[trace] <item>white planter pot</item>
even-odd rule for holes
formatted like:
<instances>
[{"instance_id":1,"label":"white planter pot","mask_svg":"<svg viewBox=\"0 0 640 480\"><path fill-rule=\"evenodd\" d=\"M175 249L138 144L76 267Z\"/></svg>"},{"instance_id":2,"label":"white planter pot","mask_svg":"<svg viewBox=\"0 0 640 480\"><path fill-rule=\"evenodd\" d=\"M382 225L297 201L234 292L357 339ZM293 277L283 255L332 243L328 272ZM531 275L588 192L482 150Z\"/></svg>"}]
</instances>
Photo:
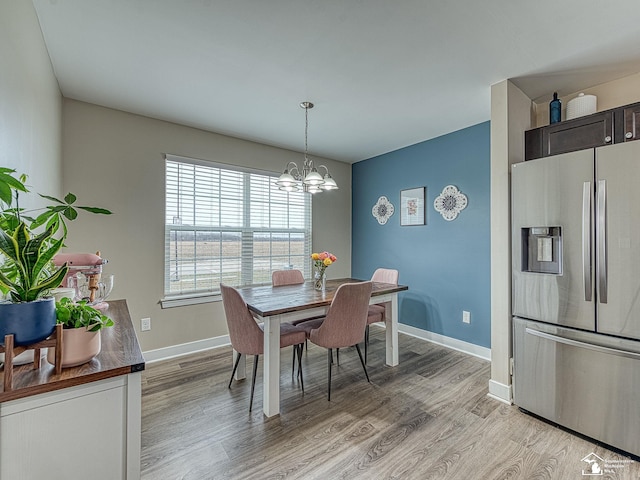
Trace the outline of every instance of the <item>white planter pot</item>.
<instances>
[{"instance_id":1,"label":"white planter pot","mask_svg":"<svg viewBox=\"0 0 640 480\"><path fill-rule=\"evenodd\" d=\"M74 329L63 329L62 362L62 368L77 366L86 363L95 357L101 351L101 341L100 330L91 333L84 328L78 328ZM55 364L55 348L49 348L47 355L48 363Z\"/></svg>"}]
</instances>

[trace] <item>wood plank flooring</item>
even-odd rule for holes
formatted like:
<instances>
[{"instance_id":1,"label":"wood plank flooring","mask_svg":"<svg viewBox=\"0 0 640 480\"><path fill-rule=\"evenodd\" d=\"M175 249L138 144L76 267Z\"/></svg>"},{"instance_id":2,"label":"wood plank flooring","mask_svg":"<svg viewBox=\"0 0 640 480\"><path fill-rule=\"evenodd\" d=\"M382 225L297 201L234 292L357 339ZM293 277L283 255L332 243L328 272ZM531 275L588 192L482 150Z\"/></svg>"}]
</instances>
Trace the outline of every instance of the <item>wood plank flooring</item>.
<instances>
[{"instance_id":1,"label":"wood plank flooring","mask_svg":"<svg viewBox=\"0 0 640 480\"><path fill-rule=\"evenodd\" d=\"M142 420L142 479L213 479L414 479L477 480L494 479L640 479L640 463L544 422L487 396L490 364L483 360L400 334L400 365L392 368L384 365L384 330L372 327L368 367L371 383L367 383L354 348L340 351L340 366L334 368L331 403L326 400L326 350L310 344L303 357L305 392L291 376L291 348L281 350L281 416L267 419L262 414L262 378L260 365L252 414L248 412L250 380L236 381L227 389L232 366L230 346L148 365L143 375ZM604 476L582 476L582 472L589 465L581 460L592 452L606 461ZM250 378L252 361L247 360L247 371Z\"/></svg>"}]
</instances>

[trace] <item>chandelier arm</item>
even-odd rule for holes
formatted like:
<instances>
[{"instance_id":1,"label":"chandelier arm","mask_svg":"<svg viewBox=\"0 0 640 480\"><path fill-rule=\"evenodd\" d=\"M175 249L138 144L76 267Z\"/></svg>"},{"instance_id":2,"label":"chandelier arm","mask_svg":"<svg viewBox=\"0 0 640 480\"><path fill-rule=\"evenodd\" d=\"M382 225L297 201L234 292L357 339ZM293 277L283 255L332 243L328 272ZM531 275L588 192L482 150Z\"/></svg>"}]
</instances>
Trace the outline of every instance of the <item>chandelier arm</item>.
<instances>
[{"instance_id":1,"label":"chandelier arm","mask_svg":"<svg viewBox=\"0 0 640 480\"><path fill-rule=\"evenodd\" d=\"M287 171L297 180L301 179L300 178L300 170L295 162L291 161L287 164L286 168L286 172Z\"/></svg>"},{"instance_id":2,"label":"chandelier arm","mask_svg":"<svg viewBox=\"0 0 640 480\"><path fill-rule=\"evenodd\" d=\"M327 175L328 173L329 175L329 171L328 168L324 165L319 165L317 168L317 169L324 168Z\"/></svg>"}]
</instances>

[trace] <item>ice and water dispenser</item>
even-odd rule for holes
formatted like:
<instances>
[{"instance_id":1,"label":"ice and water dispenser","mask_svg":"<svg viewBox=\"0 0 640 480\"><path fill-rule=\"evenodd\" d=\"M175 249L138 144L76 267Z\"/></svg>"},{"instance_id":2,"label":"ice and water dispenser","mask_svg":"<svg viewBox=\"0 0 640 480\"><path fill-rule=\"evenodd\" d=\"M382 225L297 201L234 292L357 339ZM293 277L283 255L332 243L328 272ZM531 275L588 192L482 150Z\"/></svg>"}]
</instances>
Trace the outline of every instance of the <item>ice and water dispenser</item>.
<instances>
[{"instance_id":1,"label":"ice and water dispenser","mask_svg":"<svg viewBox=\"0 0 640 480\"><path fill-rule=\"evenodd\" d=\"M526 272L552 274L562 274L562 230L560 226L548 226L544 227L529 227L521 229L522 255L522 270Z\"/></svg>"}]
</instances>

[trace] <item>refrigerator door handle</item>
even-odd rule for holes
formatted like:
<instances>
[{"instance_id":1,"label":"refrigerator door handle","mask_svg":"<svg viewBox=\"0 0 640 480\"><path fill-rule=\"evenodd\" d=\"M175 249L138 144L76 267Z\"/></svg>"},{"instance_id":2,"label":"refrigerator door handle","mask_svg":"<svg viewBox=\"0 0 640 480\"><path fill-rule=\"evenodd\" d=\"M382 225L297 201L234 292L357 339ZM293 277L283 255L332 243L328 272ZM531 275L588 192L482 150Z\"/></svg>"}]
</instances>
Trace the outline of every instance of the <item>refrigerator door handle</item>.
<instances>
[{"instance_id":1,"label":"refrigerator door handle","mask_svg":"<svg viewBox=\"0 0 640 480\"><path fill-rule=\"evenodd\" d=\"M590 302L592 299L592 295L591 254L591 238L590 234L591 228L591 207L592 189L591 182L583 182L583 189L582 216L582 260L583 276L584 300Z\"/></svg>"},{"instance_id":2,"label":"refrigerator door handle","mask_svg":"<svg viewBox=\"0 0 640 480\"><path fill-rule=\"evenodd\" d=\"M598 276L599 302L607 304L607 263L606 254L607 250L606 227L606 180L598 180L597 205L597 209L596 213L597 217L596 227L597 249L597 266Z\"/></svg>"},{"instance_id":3,"label":"refrigerator door handle","mask_svg":"<svg viewBox=\"0 0 640 480\"><path fill-rule=\"evenodd\" d=\"M619 356L633 359L640 360L640 354L614 348L597 345L551 334L527 327L525 328L525 332L532 335L559 343L582 348L593 350L601 353Z\"/></svg>"}]
</instances>

